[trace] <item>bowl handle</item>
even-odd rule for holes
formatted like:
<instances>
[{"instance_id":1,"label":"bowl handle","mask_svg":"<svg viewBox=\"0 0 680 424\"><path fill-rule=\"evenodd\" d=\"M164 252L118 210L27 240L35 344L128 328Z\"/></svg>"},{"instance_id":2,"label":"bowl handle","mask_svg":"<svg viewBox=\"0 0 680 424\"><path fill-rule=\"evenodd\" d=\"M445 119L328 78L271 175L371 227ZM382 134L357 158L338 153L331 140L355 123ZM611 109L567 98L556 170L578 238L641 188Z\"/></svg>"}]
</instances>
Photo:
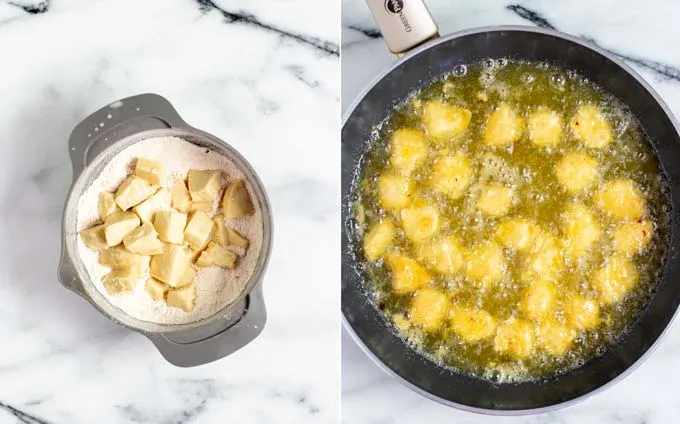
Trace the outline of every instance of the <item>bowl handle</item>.
<instances>
[{"instance_id":1,"label":"bowl handle","mask_svg":"<svg viewBox=\"0 0 680 424\"><path fill-rule=\"evenodd\" d=\"M100 153L109 146L127 136L149 130L171 128L185 128L190 127L180 116L168 100L158 94L146 93L125 98L112 103L94 112L78 124L73 130L69 139L69 151L73 168L73 180L75 181L86 166Z\"/></svg>"},{"instance_id":2,"label":"bowl handle","mask_svg":"<svg viewBox=\"0 0 680 424\"><path fill-rule=\"evenodd\" d=\"M165 359L176 366L185 367L192 367L208 363L232 354L252 341L261 333L266 321L266 311L262 293L261 284L257 284L245 299L231 309L231 314L211 323L186 331L161 334L145 334L153 343Z\"/></svg>"}]
</instances>

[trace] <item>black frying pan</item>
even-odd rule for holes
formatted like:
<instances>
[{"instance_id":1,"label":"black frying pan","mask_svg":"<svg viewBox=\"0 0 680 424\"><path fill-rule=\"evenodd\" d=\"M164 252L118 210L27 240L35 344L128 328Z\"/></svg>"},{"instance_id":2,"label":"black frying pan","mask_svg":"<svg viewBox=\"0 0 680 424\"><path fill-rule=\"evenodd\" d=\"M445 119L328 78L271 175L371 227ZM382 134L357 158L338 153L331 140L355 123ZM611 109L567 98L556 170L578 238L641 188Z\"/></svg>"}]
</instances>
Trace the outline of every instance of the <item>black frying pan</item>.
<instances>
[{"instance_id":1,"label":"black frying pan","mask_svg":"<svg viewBox=\"0 0 680 424\"><path fill-rule=\"evenodd\" d=\"M364 350L381 367L414 390L428 397L454 407L477 412L500 414L539 412L565 405L612 384L632 370L651 350L671 323L680 302L680 282L676 281L680 271L678 224L680 205L680 141L678 127L665 104L647 83L632 70L600 49L573 37L553 31L522 27L495 27L469 30L431 41L409 53L384 72L361 94L346 113L342 130L342 214L343 226L342 249L342 310L345 327ZM517 383L495 383L466 375L439 366L414 350L393 332L372 300L357 260L363 254L354 242L351 203L353 199L355 173L366 150L372 126L380 122L413 90L451 70L457 65L474 63L487 58L509 58L547 62L578 72L614 95L630 108L645 129L667 179L671 206L670 244L658 288L647 307L617 345L612 346L602 355L567 373L541 381Z\"/></svg>"}]
</instances>

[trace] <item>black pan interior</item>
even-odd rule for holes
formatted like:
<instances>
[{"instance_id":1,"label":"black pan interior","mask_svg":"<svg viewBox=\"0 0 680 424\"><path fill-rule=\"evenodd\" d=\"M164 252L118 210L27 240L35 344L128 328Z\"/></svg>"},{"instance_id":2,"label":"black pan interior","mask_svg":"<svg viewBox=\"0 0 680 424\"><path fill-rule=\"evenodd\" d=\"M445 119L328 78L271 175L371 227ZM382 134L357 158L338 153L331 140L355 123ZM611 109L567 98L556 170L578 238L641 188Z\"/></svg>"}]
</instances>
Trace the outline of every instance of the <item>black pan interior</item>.
<instances>
[{"instance_id":1,"label":"black pan interior","mask_svg":"<svg viewBox=\"0 0 680 424\"><path fill-rule=\"evenodd\" d=\"M541 408L569 401L590 393L621 375L648 351L670 322L680 302L680 284L675 281L680 271L680 261L677 254L680 243L676 228L680 197L680 150L679 135L669 114L638 79L599 52L562 36L538 30L503 29L470 33L437 42L428 49L416 54L388 73L366 93L349 113L342 129L343 256L342 261L342 311L346 321L364 345L386 366L400 377L442 401L474 408L511 411ZM457 65L477 62L486 58L506 58L549 62L578 72L612 93L628 106L640 121L657 153L668 183L671 211L670 245L658 288L649 305L618 345L612 347L603 355L568 373L542 381L506 384L499 384L457 373L441 367L414 351L388 328L380 313L367 296L361 272L357 270L349 229L351 217L352 181L373 126L383 120L395 105L413 90L451 70Z\"/></svg>"}]
</instances>

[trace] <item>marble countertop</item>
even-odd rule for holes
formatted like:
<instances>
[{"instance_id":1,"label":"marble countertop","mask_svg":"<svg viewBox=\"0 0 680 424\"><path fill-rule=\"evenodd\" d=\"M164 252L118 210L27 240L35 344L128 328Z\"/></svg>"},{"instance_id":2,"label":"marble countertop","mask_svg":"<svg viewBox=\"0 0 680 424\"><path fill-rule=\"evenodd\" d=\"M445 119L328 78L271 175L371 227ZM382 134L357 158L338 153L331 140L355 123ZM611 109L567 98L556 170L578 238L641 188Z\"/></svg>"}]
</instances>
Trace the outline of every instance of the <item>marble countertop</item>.
<instances>
[{"instance_id":1,"label":"marble countertop","mask_svg":"<svg viewBox=\"0 0 680 424\"><path fill-rule=\"evenodd\" d=\"M349 424L453 423L460 424L502 423L507 424L663 424L676 422L680 409L675 390L680 368L680 330L676 324L658 349L628 378L602 393L595 395L579 404L557 412L537 416L493 418L450 409L412 392L377 368L343 329L342 338L342 422ZM680 117L680 51L672 42L680 36L680 29L676 21L680 8L676 1L656 0L638 2L630 0L570 1L530 0L511 2L496 0L468 1L427 0L428 5L439 25L441 34L478 26L508 24L550 27L588 39L609 50L635 68L661 95L676 115ZM342 106L344 111L364 86L396 59L387 50L363 0L342 0Z\"/></svg>"},{"instance_id":2,"label":"marble countertop","mask_svg":"<svg viewBox=\"0 0 680 424\"><path fill-rule=\"evenodd\" d=\"M328 270L337 268L339 253L339 161L337 151L340 94L338 33L339 2L215 0L0 0L0 223L0 423L60 424L159 423L337 423L340 378L337 279L329 278ZM72 128L89 113L117 99L145 92L157 92L170 100L187 122L226 140L248 158L266 185L275 215L275 243L263 290L268 308L268 323L258 339L231 357L200 367L183 370L166 363L147 338L113 324L57 282L61 211L72 178L66 143ZM313 261L305 259L311 239L326 248L315 250ZM314 293L311 302L300 293ZM315 19L298 19L306 13Z\"/></svg>"}]
</instances>

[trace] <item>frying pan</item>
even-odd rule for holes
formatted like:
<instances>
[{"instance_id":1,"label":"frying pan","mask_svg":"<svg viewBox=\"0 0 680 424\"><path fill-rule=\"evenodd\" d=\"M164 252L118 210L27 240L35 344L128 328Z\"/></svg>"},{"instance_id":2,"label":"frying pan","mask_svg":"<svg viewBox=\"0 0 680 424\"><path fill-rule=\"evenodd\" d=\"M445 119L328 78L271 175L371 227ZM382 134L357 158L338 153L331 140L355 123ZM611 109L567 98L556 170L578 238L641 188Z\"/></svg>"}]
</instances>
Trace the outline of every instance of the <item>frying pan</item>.
<instances>
[{"instance_id":1,"label":"frying pan","mask_svg":"<svg viewBox=\"0 0 680 424\"><path fill-rule=\"evenodd\" d=\"M680 271L678 220L680 207L680 144L678 126L667 107L654 90L634 71L601 49L577 38L554 31L527 27L505 26L470 29L438 39L437 29L422 1L379 0L368 3L392 52L404 55L381 74L358 96L345 115L342 130L342 271L341 306L344 326L366 353L382 368L410 388L432 399L453 407L480 413L513 415L549 411L573 403L622 379L650 353L668 329L680 303L680 284L676 281ZM360 266L361 251L355 242L352 208L357 170L360 169L362 157L369 147L370 133L409 93L461 64L475 63L488 58L503 58L547 62L579 73L611 93L630 108L641 124L657 156L667 183L670 220L668 246L656 290L646 307L616 344L609 347L605 353L566 373L541 380L513 383L498 383L463 374L438 365L412 348L392 330L373 301Z\"/></svg>"}]
</instances>

